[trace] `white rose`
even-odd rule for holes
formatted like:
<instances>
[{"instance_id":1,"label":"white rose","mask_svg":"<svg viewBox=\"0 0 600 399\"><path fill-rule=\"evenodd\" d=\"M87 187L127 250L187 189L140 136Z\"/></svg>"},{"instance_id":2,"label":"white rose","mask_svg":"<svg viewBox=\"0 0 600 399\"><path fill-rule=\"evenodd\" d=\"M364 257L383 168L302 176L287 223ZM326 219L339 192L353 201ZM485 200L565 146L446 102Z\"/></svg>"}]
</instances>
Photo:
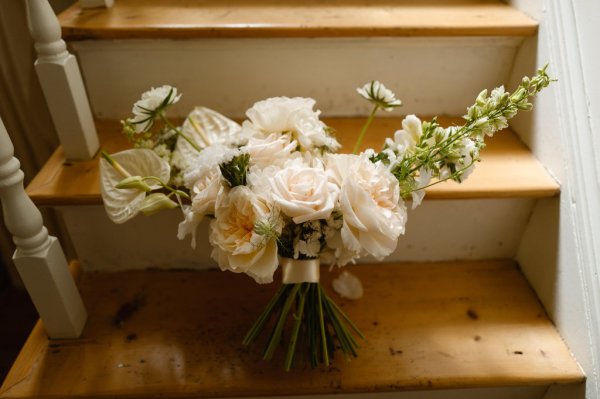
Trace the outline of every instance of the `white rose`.
<instances>
[{"instance_id":1,"label":"white rose","mask_svg":"<svg viewBox=\"0 0 600 399\"><path fill-rule=\"evenodd\" d=\"M299 224L310 220L325 219L329 218L337 201L339 189L335 184L329 182L328 177L324 170L314 167L303 166L300 162L295 162L277 172L271 180L272 191L271 195L273 200L284 214L291 217L295 223Z\"/></svg>"},{"instance_id":2,"label":"white rose","mask_svg":"<svg viewBox=\"0 0 600 399\"><path fill-rule=\"evenodd\" d=\"M314 111L315 100L308 98L300 98L276 97L258 102L246 112L249 121L244 122L243 128L250 131L255 135L268 135L272 133L284 134L289 132L304 150L310 150L325 146L333 151L340 147L338 142L327 134L325 124L319 120L320 111Z\"/></svg>"},{"instance_id":3,"label":"white rose","mask_svg":"<svg viewBox=\"0 0 600 399\"><path fill-rule=\"evenodd\" d=\"M351 251L358 252L363 250L379 259L389 255L396 248L398 237L403 234L406 220L406 210L400 196L400 191L398 181L383 164L373 164L366 156L346 155L329 155L326 160L328 170L333 181L337 181L340 186L340 207L343 217L343 224L341 230L341 235L344 246Z\"/></svg>"},{"instance_id":4,"label":"white rose","mask_svg":"<svg viewBox=\"0 0 600 399\"><path fill-rule=\"evenodd\" d=\"M267 203L245 186L237 186L230 190L228 195L218 196L215 208L215 218L211 223L211 230L210 241L214 248L212 255L222 270L228 270L238 273L247 273L259 283L269 283L273 281L273 275L278 265L277 244L275 239L267 239L256 232L255 227L257 222L269 220L271 214L271 210Z\"/></svg>"},{"instance_id":5,"label":"white rose","mask_svg":"<svg viewBox=\"0 0 600 399\"><path fill-rule=\"evenodd\" d=\"M182 240L191 233L192 237L191 246L195 249L196 243L196 229L206 215L214 214L217 197L225 191L220 170L217 165L204 173L204 175L196 181L191 190L192 204L184 208L184 220L179 224L178 231L178 239Z\"/></svg>"},{"instance_id":6,"label":"white rose","mask_svg":"<svg viewBox=\"0 0 600 399\"><path fill-rule=\"evenodd\" d=\"M273 133L264 138L260 137L251 137L246 145L241 148L242 152L249 153L251 164L263 168L271 165L282 166L289 158L292 152L296 150L298 143L292 139L290 134L281 135L276 133Z\"/></svg>"}]
</instances>

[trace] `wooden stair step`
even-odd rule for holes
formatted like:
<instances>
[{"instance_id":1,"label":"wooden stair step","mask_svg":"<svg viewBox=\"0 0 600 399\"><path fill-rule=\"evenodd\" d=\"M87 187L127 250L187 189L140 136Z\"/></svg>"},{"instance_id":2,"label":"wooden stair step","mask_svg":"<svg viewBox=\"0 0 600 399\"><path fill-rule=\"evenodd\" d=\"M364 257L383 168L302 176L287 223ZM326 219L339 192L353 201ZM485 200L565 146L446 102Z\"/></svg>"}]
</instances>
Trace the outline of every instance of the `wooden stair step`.
<instances>
[{"instance_id":1,"label":"wooden stair step","mask_svg":"<svg viewBox=\"0 0 600 399\"><path fill-rule=\"evenodd\" d=\"M445 182L427 189L427 199L452 199L530 197L536 198L553 196L559 193L559 186L513 132L507 129L489 140L489 144L482 152L482 159L471 176L463 183ZM36 204L42 206L67 205L85 205L102 203L99 185L98 156L90 161L71 163L66 162L62 149L58 148L28 186L26 191ZM102 148L111 153L130 148L130 144L120 132L120 123L113 121L98 121L97 124ZM345 149L350 152L365 118L325 118L325 123L336 129L336 134ZM389 137L401 126L399 118L381 118L375 120L364 142L364 148L381 148L385 137ZM459 118L439 118L440 123L447 125L460 122Z\"/></svg>"},{"instance_id":2,"label":"wooden stair step","mask_svg":"<svg viewBox=\"0 0 600 399\"><path fill-rule=\"evenodd\" d=\"M337 354L332 367L312 369L301 362L289 374L282 370L282 352L270 362L260 360L262 343L246 349L241 343L246 330L277 288L277 284L257 285L246 275L217 271L130 271L115 273L83 273L80 288L90 316L82 337L74 340L48 341L41 324L36 326L0 390L2 398L94 397L167 398L378 392L410 390L562 384L583 382L584 376L515 263L509 260L471 262L361 265L349 267L363 282L365 294L359 301L336 300L363 331L368 340L362 341L358 359L348 362ZM333 274L323 269L322 281L329 292ZM117 314L123 318L120 327L114 323ZM130 305L136 297L140 308ZM130 312L121 311L129 305Z\"/></svg>"},{"instance_id":3,"label":"wooden stair step","mask_svg":"<svg viewBox=\"0 0 600 399\"><path fill-rule=\"evenodd\" d=\"M428 0L415 2L411 0L382 0L374 2L365 2L361 0L349 0L342 2L327 2L320 0L291 0L284 2L273 0L250 1L246 0L179 0L175 2L166 0L118 0L110 9L95 9L81 10L77 3L59 15L65 39L72 40L97 39L153 38L244 37L329 37L384 36L531 36L536 34L538 23L526 15L499 0Z\"/></svg>"}]
</instances>

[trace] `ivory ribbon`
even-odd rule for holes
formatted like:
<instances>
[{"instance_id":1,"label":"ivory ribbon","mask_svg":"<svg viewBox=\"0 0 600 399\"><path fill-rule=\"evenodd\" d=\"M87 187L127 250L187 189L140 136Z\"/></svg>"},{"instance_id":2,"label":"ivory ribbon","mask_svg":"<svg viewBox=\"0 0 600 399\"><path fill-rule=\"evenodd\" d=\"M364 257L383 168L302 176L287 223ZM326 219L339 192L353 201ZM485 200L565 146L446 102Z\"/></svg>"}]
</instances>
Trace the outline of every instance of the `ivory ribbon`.
<instances>
[{"instance_id":1,"label":"ivory ribbon","mask_svg":"<svg viewBox=\"0 0 600 399\"><path fill-rule=\"evenodd\" d=\"M309 283L315 283L319 282L320 274L320 263L319 259L299 260L288 258L280 258L280 264L282 267L283 275L282 279L284 284Z\"/></svg>"}]
</instances>

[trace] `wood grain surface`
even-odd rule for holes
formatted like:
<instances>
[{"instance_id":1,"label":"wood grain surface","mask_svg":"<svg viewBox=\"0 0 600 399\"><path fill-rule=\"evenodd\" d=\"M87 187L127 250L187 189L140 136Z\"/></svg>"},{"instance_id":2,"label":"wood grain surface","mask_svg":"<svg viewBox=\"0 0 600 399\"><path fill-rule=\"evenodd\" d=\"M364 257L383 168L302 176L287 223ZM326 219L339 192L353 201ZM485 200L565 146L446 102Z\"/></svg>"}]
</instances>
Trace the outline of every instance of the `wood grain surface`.
<instances>
[{"instance_id":1,"label":"wood grain surface","mask_svg":"<svg viewBox=\"0 0 600 399\"><path fill-rule=\"evenodd\" d=\"M488 141L488 145L481 153L482 162L478 163L474 172L464 183L445 182L427 189L426 199L460 199L522 197L549 197L559 194L560 187L513 132L508 129L498 133ZM61 148L58 148L35 178L31 181L26 191L36 204L42 206L102 204L99 183L98 156L91 161L67 163ZM342 152L350 152L364 122L363 118L324 118L325 122L336 130L336 136L343 145ZM130 148L130 144L120 132L120 123L113 121L98 121L97 124L102 148L110 153ZM374 121L363 143L363 148L380 148L386 137L391 137L395 131L401 128L401 118L381 118ZM442 118L439 122L446 125L460 123L460 118Z\"/></svg>"},{"instance_id":2,"label":"wood grain surface","mask_svg":"<svg viewBox=\"0 0 600 399\"><path fill-rule=\"evenodd\" d=\"M243 37L335 37L378 36L531 36L536 34L538 23L521 12L498 0L382 0L366 2L361 0L326 1L320 0L289 0L284 2L275 0L118 0L112 8L81 10L77 3L59 15L64 38L68 40L97 39L150 38Z\"/></svg>"},{"instance_id":3,"label":"wood grain surface","mask_svg":"<svg viewBox=\"0 0 600 399\"><path fill-rule=\"evenodd\" d=\"M332 295L366 335L367 340L362 342L358 358L350 362L337 355L331 368L310 369L302 358L293 371L286 373L281 367L283 349L271 363L260 359L260 345L247 348L241 345L244 334L275 290L277 284L257 285L246 275L217 271L135 271L110 274L84 274L80 286L90 317L82 338L73 340L47 341L41 324L37 324L1 390L1 398L100 397L156 398L381 392L404 390L539 385L580 382L585 378L514 262L510 261L361 265L348 268L363 281L365 296L357 301L347 301ZM329 292L331 277L336 274L323 269L322 280Z\"/></svg>"}]
</instances>

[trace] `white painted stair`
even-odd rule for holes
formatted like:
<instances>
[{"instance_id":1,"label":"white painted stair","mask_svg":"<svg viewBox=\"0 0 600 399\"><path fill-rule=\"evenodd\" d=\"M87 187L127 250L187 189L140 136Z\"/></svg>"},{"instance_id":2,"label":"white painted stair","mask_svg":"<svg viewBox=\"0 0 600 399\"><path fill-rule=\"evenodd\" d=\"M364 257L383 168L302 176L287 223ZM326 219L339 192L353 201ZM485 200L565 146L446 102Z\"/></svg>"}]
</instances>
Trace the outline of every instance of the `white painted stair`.
<instances>
[{"instance_id":1,"label":"white painted stair","mask_svg":"<svg viewBox=\"0 0 600 399\"><path fill-rule=\"evenodd\" d=\"M101 397L200 397L356 394L409 398L542 398L550 385L583 383L583 375L514 261L536 202L556 196L561 189L519 139L518 131L500 132L482 154L483 161L465 185L443 184L429 190L424 204L410 215L406 233L386 265L359 265L353 269L363 280L367 293L363 301L343 304L370 337L355 362L338 361L332 370L299 370L284 375L276 363L258 363L258 354L239 347L240 335L274 287L258 287L240 276L211 271L168 271L172 269L210 269L213 265L204 227L197 241L207 243L195 251L174 237L180 216L175 210L149 218L139 217L125 225L113 225L104 214L98 188L97 155L88 161L72 162L60 147L26 190L37 205L55 207L62 215L83 271L80 288L91 318L80 339L69 341L48 341L41 324L37 326L0 391L0 398ZM537 22L498 0L379 1L372 3L350 0L334 4L315 0L296 1L188 0L116 0L113 8L81 10L77 4L60 15L63 37L78 60L102 147L111 153L127 147L116 121L129 115L131 105L148 87L171 83L185 93L172 112L182 118L196 105L204 105L237 119L257 100L277 95L314 97L330 125L335 127L348 148L369 109L353 89L373 79L381 80L404 100L403 114L443 115L443 124L455 123L482 88L491 88L510 81L515 57L525 39L536 36ZM375 123L365 146L375 147L401 126L398 114ZM142 294L147 303L133 312L120 329L111 324L112 317Z\"/></svg>"}]
</instances>

